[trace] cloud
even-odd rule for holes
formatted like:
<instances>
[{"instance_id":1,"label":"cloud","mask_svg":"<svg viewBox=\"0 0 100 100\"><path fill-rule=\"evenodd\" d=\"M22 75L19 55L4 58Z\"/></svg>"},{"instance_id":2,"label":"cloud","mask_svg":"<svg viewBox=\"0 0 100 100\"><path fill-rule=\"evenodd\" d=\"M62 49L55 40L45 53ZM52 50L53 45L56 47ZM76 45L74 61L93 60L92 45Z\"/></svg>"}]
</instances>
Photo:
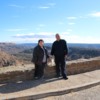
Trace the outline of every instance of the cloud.
<instances>
[{"instance_id":1,"label":"cloud","mask_svg":"<svg viewBox=\"0 0 100 100\"><path fill-rule=\"evenodd\" d=\"M93 12L95 13L90 13L82 16L76 17L82 19L86 19L92 17L97 17L95 18L99 17L98 18L100 17L100 12Z\"/></svg>"},{"instance_id":2,"label":"cloud","mask_svg":"<svg viewBox=\"0 0 100 100\"><path fill-rule=\"evenodd\" d=\"M24 6L14 5L16 4L13 4L9 5L10 7L21 8L26 8Z\"/></svg>"},{"instance_id":3,"label":"cloud","mask_svg":"<svg viewBox=\"0 0 100 100\"><path fill-rule=\"evenodd\" d=\"M15 41L12 42L16 42L19 43L17 42L22 43L20 42L25 43L37 43L39 39L43 39L45 43L51 43L56 40L54 39L56 38L49 39L51 38L41 38L37 37L39 38L23 38L25 39L21 38L17 38L13 40Z\"/></svg>"},{"instance_id":4,"label":"cloud","mask_svg":"<svg viewBox=\"0 0 100 100\"><path fill-rule=\"evenodd\" d=\"M55 39L55 34L57 33L49 32L42 32L35 34L36 33L22 34L17 34L11 37L14 38L15 41L26 41L24 42L28 41L26 42L32 42L32 41L36 42L40 39L44 39L44 41L48 43L52 43ZM68 32L64 32L60 33L60 35L61 37L66 36L71 33Z\"/></svg>"},{"instance_id":5,"label":"cloud","mask_svg":"<svg viewBox=\"0 0 100 100\"><path fill-rule=\"evenodd\" d=\"M34 40L34 43L38 43L36 42L40 39L44 39L45 42L49 43L53 41L54 41L55 37L55 34L54 34L50 32L42 32L35 34L36 33L24 34L18 34L11 37L14 38L15 41L18 42L33 42Z\"/></svg>"},{"instance_id":6,"label":"cloud","mask_svg":"<svg viewBox=\"0 0 100 100\"><path fill-rule=\"evenodd\" d=\"M91 44L96 43L100 43L100 41L99 37L87 36L88 37L76 35L70 34L66 35L67 36L63 35L62 38L64 39L69 43L93 43ZM85 39L85 40L84 41L84 39Z\"/></svg>"},{"instance_id":7,"label":"cloud","mask_svg":"<svg viewBox=\"0 0 100 100\"><path fill-rule=\"evenodd\" d=\"M71 20L78 19L76 17L67 17L67 19Z\"/></svg>"},{"instance_id":8,"label":"cloud","mask_svg":"<svg viewBox=\"0 0 100 100\"><path fill-rule=\"evenodd\" d=\"M14 38L14 41L19 42L32 42L37 43L39 39L43 39L45 43L51 43L55 41L56 39L55 38L55 34L57 33L53 32L55 33L51 32L42 32L35 34L36 33L22 34L18 34L11 37ZM61 33L60 34L61 38L64 39L69 43L100 43L100 41L99 37L90 36L84 37L86 36L75 35L71 33L70 35L70 32L63 32ZM84 40L85 38L85 42Z\"/></svg>"},{"instance_id":9,"label":"cloud","mask_svg":"<svg viewBox=\"0 0 100 100\"><path fill-rule=\"evenodd\" d=\"M88 18L88 16L79 16L79 18L84 19Z\"/></svg>"},{"instance_id":10,"label":"cloud","mask_svg":"<svg viewBox=\"0 0 100 100\"><path fill-rule=\"evenodd\" d=\"M72 20L79 19L85 19L89 17L88 15L79 15L81 16L73 17L67 17L68 20Z\"/></svg>"},{"instance_id":11,"label":"cloud","mask_svg":"<svg viewBox=\"0 0 100 100\"><path fill-rule=\"evenodd\" d=\"M55 3L48 3L49 6L55 6L57 4Z\"/></svg>"},{"instance_id":12,"label":"cloud","mask_svg":"<svg viewBox=\"0 0 100 100\"><path fill-rule=\"evenodd\" d=\"M35 35L33 34L35 33L31 33L27 34L17 34L11 37L18 38L30 38Z\"/></svg>"},{"instance_id":13,"label":"cloud","mask_svg":"<svg viewBox=\"0 0 100 100\"><path fill-rule=\"evenodd\" d=\"M71 23L67 23L70 25L74 25L76 23L69 22Z\"/></svg>"},{"instance_id":14,"label":"cloud","mask_svg":"<svg viewBox=\"0 0 100 100\"><path fill-rule=\"evenodd\" d=\"M46 25L42 24L37 25L40 27L44 27Z\"/></svg>"},{"instance_id":15,"label":"cloud","mask_svg":"<svg viewBox=\"0 0 100 100\"><path fill-rule=\"evenodd\" d=\"M26 30L28 29L7 29L6 31L12 32L16 32Z\"/></svg>"},{"instance_id":16,"label":"cloud","mask_svg":"<svg viewBox=\"0 0 100 100\"><path fill-rule=\"evenodd\" d=\"M96 13L91 13L90 16L95 17L100 17L100 12L94 12Z\"/></svg>"},{"instance_id":17,"label":"cloud","mask_svg":"<svg viewBox=\"0 0 100 100\"><path fill-rule=\"evenodd\" d=\"M51 7L48 6L40 6L39 9L47 9Z\"/></svg>"},{"instance_id":18,"label":"cloud","mask_svg":"<svg viewBox=\"0 0 100 100\"><path fill-rule=\"evenodd\" d=\"M42 32L40 33L36 33L38 34L33 33L25 34L18 34L12 37L19 38L52 38L52 34L54 33L46 32Z\"/></svg>"},{"instance_id":19,"label":"cloud","mask_svg":"<svg viewBox=\"0 0 100 100\"><path fill-rule=\"evenodd\" d=\"M40 6L37 8L42 9L48 9L53 7L57 4L53 3L49 3L44 6Z\"/></svg>"}]
</instances>

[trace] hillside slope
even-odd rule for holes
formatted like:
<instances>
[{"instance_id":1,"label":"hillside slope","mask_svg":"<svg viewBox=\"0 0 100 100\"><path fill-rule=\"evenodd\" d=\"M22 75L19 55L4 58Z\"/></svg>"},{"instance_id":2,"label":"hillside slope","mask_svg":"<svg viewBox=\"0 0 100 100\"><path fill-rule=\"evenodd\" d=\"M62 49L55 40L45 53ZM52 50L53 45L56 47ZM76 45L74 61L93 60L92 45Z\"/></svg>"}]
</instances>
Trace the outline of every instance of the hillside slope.
<instances>
[{"instance_id":1,"label":"hillside slope","mask_svg":"<svg viewBox=\"0 0 100 100\"><path fill-rule=\"evenodd\" d=\"M18 60L16 60L16 58L12 55L6 53L2 51L0 51L0 67L5 67L9 66L16 65L18 64Z\"/></svg>"}]
</instances>

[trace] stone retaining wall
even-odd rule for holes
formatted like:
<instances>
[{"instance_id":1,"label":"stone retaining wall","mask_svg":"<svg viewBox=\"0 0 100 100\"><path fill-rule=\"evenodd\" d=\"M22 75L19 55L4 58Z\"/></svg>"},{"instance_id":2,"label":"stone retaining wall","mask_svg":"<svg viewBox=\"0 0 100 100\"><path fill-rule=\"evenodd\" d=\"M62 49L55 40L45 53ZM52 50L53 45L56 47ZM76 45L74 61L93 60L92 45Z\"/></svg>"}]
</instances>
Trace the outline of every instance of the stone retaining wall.
<instances>
[{"instance_id":1,"label":"stone retaining wall","mask_svg":"<svg viewBox=\"0 0 100 100\"><path fill-rule=\"evenodd\" d=\"M100 57L96 57L98 58L85 59L81 59L73 61L70 61L66 63L67 74L70 75L72 75L86 72L91 71L98 69L100 69ZM55 74L55 72L54 67L48 67L46 71L46 76L48 77L56 75Z\"/></svg>"},{"instance_id":2,"label":"stone retaining wall","mask_svg":"<svg viewBox=\"0 0 100 100\"><path fill-rule=\"evenodd\" d=\"M0 68L0 83L11 82L23 81L28 80L32 80L34 75L34 67L33 64L30 68L30 66L23 67L23 69L21 65L21 67L16 67L15 70L13 66L10 71L10 69L5 69L3 73ZM67 62L66 67L68 75L72 75L82 73L89 71L94 71L92 70L100 69L100 57L96 57L98 58L87 59L89 60L84 59L72 61ZM45 72L45 77L54 77L55 73L55 68L53 64L52 66L46 67Z\"/></svg>"}]
</instances>

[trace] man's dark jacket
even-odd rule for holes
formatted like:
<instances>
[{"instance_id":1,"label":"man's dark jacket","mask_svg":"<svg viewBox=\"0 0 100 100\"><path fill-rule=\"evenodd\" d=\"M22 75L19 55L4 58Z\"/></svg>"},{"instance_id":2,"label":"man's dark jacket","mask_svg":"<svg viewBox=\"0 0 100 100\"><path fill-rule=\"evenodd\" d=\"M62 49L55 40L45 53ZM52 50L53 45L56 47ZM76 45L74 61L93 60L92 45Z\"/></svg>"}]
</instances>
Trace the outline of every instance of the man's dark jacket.
<instances>
[{"instance_id":1,"label":"man's dark jacket","mask_svg":"<svg viewBox=\"0 0 100 100\"><path fill-rule=\"evenodd\" d=\"M34 48L33 53L33 55L32 62L36 64L41 65L43 60L44 54L44 52L42 48L38 45ZM48 53L45 47L43 47L45 51L46 57L47 59L49 57ZM46 58L46 62L47 64L47 60Z\"/></svg>"},{"instance_id":2,"label":"man's dark jacket","mask_svg":"<svg viewBox=\"0 0 100 100\"><path fill-rule=\"evenodd\" d=\"M68 54L68 50L66 41L62 39L58 41L55 41L52 46L51 55L54 55L56 57L63 57Z\"/></svg>"}]
</instances>

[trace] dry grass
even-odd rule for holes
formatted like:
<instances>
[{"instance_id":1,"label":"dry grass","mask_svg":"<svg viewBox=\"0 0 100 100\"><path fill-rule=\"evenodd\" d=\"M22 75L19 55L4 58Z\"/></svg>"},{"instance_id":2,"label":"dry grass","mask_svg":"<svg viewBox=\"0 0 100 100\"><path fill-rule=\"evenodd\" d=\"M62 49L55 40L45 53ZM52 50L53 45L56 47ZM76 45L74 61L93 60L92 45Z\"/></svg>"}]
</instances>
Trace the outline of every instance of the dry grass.
<instances>
[{"instance_id":1,"label":"dry grass","mask_svg":"<svg viewBox=\"0 0 100 100\"><path fill-rule=\"evenodd\" d=\"M12 66L4 67L0 68L0 74L10 72L19 71L23 71L24 72L26 70L30 70L34 69L34 65L32 64L27 64L29 65L24 65L20 66L22 65L16 66Z\"/></svg>"}]
</instances>

